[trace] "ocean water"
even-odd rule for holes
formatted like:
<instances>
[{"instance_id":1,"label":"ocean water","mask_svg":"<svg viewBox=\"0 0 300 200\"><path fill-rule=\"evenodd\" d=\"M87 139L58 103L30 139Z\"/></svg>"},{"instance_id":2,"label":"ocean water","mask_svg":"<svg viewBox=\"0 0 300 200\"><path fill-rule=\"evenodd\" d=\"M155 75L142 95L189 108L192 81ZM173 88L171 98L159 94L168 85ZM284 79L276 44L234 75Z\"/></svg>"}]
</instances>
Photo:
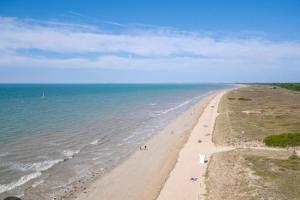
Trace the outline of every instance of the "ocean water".
<instances>
[{"instance_id":1,"label":"ocean water","mask_svg":"<svg viewBox=\"0 0 300 200\"><path fill-rule=\"evenodd\" d=\"M53 192L62 188L66 188L76 181L102 174L125 158L154 134L164 127L169 122L204 97L217 90L232 87L232 85L218 84L1 84L0 89L0 199L10 195L22 196L23 199L50 199Z\"/></svg>"}]
</instances>

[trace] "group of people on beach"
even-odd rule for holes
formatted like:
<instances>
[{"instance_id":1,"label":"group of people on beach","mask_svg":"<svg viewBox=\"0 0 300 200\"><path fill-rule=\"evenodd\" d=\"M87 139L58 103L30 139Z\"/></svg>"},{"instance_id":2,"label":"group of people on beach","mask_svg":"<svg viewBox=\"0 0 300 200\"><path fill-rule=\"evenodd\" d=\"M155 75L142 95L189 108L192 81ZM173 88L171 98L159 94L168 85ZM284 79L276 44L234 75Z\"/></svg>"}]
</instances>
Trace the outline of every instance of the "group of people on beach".
<instances>
[{"instance_id":1,"label":"group of people on beach","mask_svg":"<svg viewBox=\"0 0 300 200\"><path fill-rule=\"evenodd\" d=\"M140 146L140 150L147 150L147 146L145 144L144 146Z\"/></svg>"}]
</instances>

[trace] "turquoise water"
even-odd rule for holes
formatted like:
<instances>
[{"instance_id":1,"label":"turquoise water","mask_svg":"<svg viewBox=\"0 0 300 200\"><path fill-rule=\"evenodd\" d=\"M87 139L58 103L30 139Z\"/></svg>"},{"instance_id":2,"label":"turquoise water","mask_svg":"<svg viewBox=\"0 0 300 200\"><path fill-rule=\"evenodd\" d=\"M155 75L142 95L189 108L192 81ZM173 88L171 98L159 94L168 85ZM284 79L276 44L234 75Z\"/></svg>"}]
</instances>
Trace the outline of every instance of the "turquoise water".
<instances>
[{"instance_id":1,"label":"turquoise water","mask_svg":"<svg viewBox=\"0 0 300 200\"><path fill-rule=\"evenodd\" d=\"M214 91L233 86L221 84L69 84L1 84L0 89L0 198L9 195L19 195L26 199L46 199L46 196L40 196L46 188L56 188L65 186L83 177L87 174L102 173L111 166L115 165L123 158L129 155L132 151L182 112L205 96ZM64 177L65 169L72 173Z\"/></svg>"}]
</instances>

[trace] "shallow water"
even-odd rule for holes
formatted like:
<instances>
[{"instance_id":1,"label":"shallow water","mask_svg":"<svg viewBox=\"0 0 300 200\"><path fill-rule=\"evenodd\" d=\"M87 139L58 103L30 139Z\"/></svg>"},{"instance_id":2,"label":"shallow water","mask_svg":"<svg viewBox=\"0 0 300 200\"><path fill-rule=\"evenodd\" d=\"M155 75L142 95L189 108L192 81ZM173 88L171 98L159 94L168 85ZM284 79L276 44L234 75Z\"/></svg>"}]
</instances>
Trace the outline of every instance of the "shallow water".
<instances>
[{"instance_id":1,"label":"shallow water","mask_svg":"<svg viewBox=\"0 0 300 200\"><path fill-rule=\"evenodd\" d=\"M89 175L104 173L108 169L130 154L137 147L181 113L207 95L219 89L231 87L231 85L217 84L85 84L76 85L42 84L35 85L27 84L20 85L2 84L0 88L0 198L10 195L23 196L24 199L46 199L51 196L49 191L60 188Z\"/></svg>"}]
</instances>

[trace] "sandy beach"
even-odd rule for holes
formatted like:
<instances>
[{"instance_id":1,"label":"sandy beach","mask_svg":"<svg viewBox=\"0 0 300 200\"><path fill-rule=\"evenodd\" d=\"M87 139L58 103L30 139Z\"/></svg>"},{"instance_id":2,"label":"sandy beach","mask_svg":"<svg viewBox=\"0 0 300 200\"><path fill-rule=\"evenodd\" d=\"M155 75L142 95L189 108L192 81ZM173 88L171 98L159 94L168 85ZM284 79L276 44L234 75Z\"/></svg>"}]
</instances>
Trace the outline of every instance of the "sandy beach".
<instances>
[{"instance_id":1,"label":"sandy beach","mask_svg":"<svg viewBox=\"0 0 300 200\"><path fill-rule=\"evenodd\" d=\"M222 96L226 92L222 92L213 98L206 107L197 124L192 131L191 135L188 140L179 154L178 160L168 179L159 195L158 200L167 200L171 199L174 200L178 199L179 200L204 199L206 193L205 180L205 175L207 166L211 155L216 152L231 150L232 147L215 146L212 141L212 133L214 128L214 124L218 113L218 105ZM199 158L200 154L205 156L205 163L201 165Z\"/></svg>"},{"instance_id":2,"label":"sandy beach","mask_svg":"<svg viewBox=\"0 0 300 200\"><path fill-rule=\"evenodd\" d=\"M206 141L212 141L205 134L212 131L214 120L216 113L218 102L223 93L219 92L205 98L182 114L161 131L150 139L145 145L147 145L147 150L138 150L126 160L115 168L94 182L76 197L77 200L91 200L100 199L123 200L128 199L132 200L139 199L156 199L159 195L162 188L167 179L168 179L159 199L164 199L164 195L168 193L167 191L173 191L168 189L171 182L173 182L173 178L169 179L167 178L176 164L171 176L177 171L177 162L178 154L189 138L189 142L184 147L183 151L192 143L193 148L198 146L197 139L202 139L204 145ZM207 124L206 131L199 137L195 134L202 128L203 124ZM195 163L197 168L197 152L186 162ZM189 174L181 183L185 182L189 183ZM182 157L183 153L181 151L179 159L179 164ZM202 147L206 150L206 145ZM200 153L203 149L198 149ZM196 176L201 174L192 174ZM209 147L208 151L212 151ZM200 115L201 117L199 122Z\"/></svg>"}]
</instances>

